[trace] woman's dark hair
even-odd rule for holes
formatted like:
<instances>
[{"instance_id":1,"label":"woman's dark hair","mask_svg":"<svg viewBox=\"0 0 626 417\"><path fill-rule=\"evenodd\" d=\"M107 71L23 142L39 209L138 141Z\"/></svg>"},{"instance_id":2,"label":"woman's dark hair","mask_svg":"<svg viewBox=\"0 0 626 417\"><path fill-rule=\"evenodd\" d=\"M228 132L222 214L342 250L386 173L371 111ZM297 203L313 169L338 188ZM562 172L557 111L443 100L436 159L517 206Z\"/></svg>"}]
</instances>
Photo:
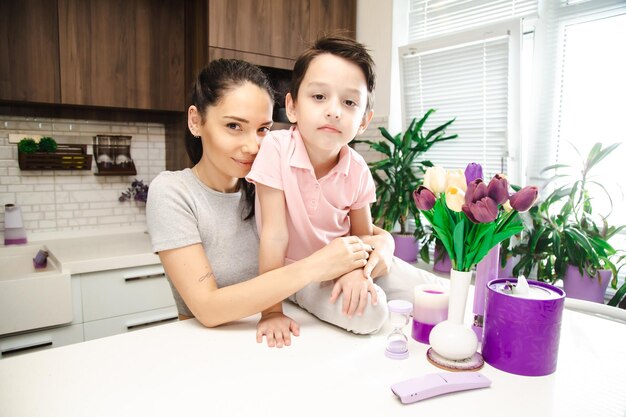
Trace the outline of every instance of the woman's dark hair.
<instances>
[{"instance_id":1,"label":"woman's dark hair","mask_svg":"<svg viewBox=\"0 0 626 417\"><path fill-rule=\"evenodd\" d=\"M215 105L221 100L228 91L249 82L267 91L273 103L274 92L267 77L259 67L244 61L233 59L218 59L211 62L200 71L191 89L190 105L194 105L198 110L204 123L207 107ZM244 220L251 219L254 215L254 207L255 189L254 185L241 178L239 184L244 202ZM189 157L194 165L201 160L203 152L202 142L199 138L195 138L187 128L185 134L185 146Z\"/></svg>"},{"instance_id":2,"label":"woman's dark hair","mask_svg":"<svg viewBox=\"0 0 626 417\"><path fill-rule=\"evenodd\" d=\"M372 58L367 49L364 45L348 37L337 34L319 38L297 58L292 74L292 78L290 90L291 95L295 102L297 98L299 88L313 59L320 55L329 54L342 58L358 66L362 71L365 78L368 93L367 97L366 112L372 109L373 105L375 84L375 65Z\"/></svg>"}]
</instances>

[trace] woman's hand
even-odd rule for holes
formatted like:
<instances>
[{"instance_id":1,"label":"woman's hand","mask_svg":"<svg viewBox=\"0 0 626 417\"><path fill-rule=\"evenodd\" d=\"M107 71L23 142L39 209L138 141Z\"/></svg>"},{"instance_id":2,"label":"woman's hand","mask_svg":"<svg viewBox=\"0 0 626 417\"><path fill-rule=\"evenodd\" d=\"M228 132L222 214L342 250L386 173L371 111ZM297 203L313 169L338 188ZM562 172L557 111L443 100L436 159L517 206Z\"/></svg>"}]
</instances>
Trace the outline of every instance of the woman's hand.
<instances>
[{"instance_id":1,"label":"woman's hand","mask_svg":"<svg viewBox=\"0 0 626 417\"><path fill-rule=\"evenodd\" d=\"M330 302L333 303L338 299L339 295L343 293L343 300L342 313L351 318L355 312L358 316L362 315L367 304L368 300L368 293L370 293L372 305L376 305L378 301L377 294L371 280L364 277L363 272L359 269L345 274L336 281L331 294Z\"/></svg>"},{"instance_id":2,"label":"woman's hand","mask_svg":"<svg viewBox=\"0 0 626 417\"><path fill-rule=\"evenodd\" d=\"M366 278L376 278L386 274L389 272L393 259L393 255L395 248L395 244L393 238L390 233L374 225L374 235L370 236L364 236L363 241L375 249L370 254L367 264L362 270Z\"/></svg>"},{"instance_id":3,"label":"woman's hand","mask_svg":"<svg viewBox=\"0 0 626 417\"><path fill-rule=\"evenodd\" d=\"M317 251L306 259L310 268L318 273L314 280L318 282L334 279L358 268L362 268L367 264L367 260L372 249L370 245L365 243L359 238L355 236L349 236L335 239L323 248Z\"/></svg>"},{"instance_id":4,"label":"woman's hand","mask_svg":"<svg viewBox=\"0 0 626 417\"><path fill-rule=\"evenodd\" d=\"M262 316L257 325L256 341L261 344L265 335L268 347L274 347L281 348L284 346L289 346L291 343L291 333L295 336L299 336L299 325L289 317L280 312L263 313Z\"/></svg>"}]
</instances>

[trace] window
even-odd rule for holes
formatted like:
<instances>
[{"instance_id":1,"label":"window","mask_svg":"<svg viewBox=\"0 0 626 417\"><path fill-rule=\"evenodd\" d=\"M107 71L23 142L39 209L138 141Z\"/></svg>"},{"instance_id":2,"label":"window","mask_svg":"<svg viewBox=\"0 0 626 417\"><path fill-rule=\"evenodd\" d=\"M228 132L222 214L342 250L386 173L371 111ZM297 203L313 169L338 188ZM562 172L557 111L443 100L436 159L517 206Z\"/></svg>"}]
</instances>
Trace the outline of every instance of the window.
<instances>
[{"instance_id":1,"label":"window","mask_svg":"<svg viewBox=\"0 0 626 417\"><path fill-rule=\"evenodd\" d=\"M469 161L482 163L486 177L505 171L513 183L522 185L523 152L520 146L521 88L522 68L519 54L523 53L520 31L522 17L535 15L537 8L537 0L410 0L409 15L409 45L400 49L403 99L403 122L406 127L412 118L421 116L430 108L437 109L431 121L435 126L456 116L456 121L448 131L459 134L459 139L432 148L424 157L447 169L464 168Z\"/></svg>"},{"instance_id":2,"label":"window","mask_svg":"<svg viewBox=\"0 0 626 417\"><path fill-rule=\"evenodd\" d=\"M482 163L486 178L504 171L517 182L520 177L516 163L510 156L509 150L519 142L518 130L519 118L519 82L511 84L510 79L519 80L519 55L520 51L519 20L455 35L418 42L400 49L401 60L404 122L407 126L412 118L422 116L430 107L437 110L429 121L435 126L453 118L457 119L448 132L459 134L459 138L441 145L437 145L425 154L424 158L447 169L464 169L468 162Z\"/></svg>"},{"instance_id":3,"label":"window","mask_svg":"<svg viewBox=\"0 0 626 417\"><path fill-rule=\"evenodd\" d=\"M530 177L541 178L541 168L554 163L581 164L574 147L584 156L597 141L606 145L617 142L626 143L626 132L622 122L625 112L624 99L626 92L626 5L608 1L579 2L554 1L549 3L546 12L546 21L538 28L537 41L543 43L543 55L539 54L535 71L542 94L536 93L534 118L536 127L530 143L529 152L534 163L528 173ZM626 179L621 174L626 156L626 144L622 144L595 171L595 180L608 190L612 197L613 209L611 214L611 203L597 186L593 211L604 216L610 213L609 224L626 224L626 205L624 197L626 189Z\"/></svg>"}]
</instances>

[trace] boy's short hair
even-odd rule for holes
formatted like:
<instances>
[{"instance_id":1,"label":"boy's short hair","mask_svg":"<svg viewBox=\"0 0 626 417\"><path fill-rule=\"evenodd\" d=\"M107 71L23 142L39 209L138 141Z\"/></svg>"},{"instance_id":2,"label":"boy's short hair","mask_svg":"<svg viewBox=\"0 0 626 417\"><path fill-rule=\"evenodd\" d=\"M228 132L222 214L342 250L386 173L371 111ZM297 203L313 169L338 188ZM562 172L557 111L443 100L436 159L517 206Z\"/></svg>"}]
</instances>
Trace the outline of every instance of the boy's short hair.
<instances>
[{"instance_id":1,"label":"boy's short hair","mask_svg":"<svg viewBox=\"0 0 626 417\"><path fill-rule=\"evenodd\" d=\"M296 101L299 88L313 59L318 56L325 54L329 54L343 58L359 67L362 71L366 80L367 90L367 100L366 113L372 109L373 105L375 82L375 64L366 47L362 44L350 38L338 35L333 36L326 36L318 39L297 58L292 74L292 80L290 88L291 97Z\"/></svg>"}]
</instances>

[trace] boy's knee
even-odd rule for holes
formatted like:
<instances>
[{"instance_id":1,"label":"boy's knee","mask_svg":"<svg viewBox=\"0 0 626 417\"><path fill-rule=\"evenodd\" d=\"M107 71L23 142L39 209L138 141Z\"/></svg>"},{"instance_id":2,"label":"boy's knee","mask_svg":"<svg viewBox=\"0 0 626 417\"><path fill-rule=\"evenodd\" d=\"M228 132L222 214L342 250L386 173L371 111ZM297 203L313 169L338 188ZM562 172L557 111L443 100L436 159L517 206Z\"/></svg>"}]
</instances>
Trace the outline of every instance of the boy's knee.
<instances>
[{"instance_id":1,"label":"boy's knee","mask_svg":"<svg viewBox=\"0 0 626 417\"><path fill-rule=\"evenodd\" d=\"M377 287L378 301L376 305L371 305L371 295L369 295L368 304L361 316L354 315L347 323L346 330L356 334L376 334L383 326L388 318L388 311L387 300L384 292Z\"/></svg>"}]
</instances>

